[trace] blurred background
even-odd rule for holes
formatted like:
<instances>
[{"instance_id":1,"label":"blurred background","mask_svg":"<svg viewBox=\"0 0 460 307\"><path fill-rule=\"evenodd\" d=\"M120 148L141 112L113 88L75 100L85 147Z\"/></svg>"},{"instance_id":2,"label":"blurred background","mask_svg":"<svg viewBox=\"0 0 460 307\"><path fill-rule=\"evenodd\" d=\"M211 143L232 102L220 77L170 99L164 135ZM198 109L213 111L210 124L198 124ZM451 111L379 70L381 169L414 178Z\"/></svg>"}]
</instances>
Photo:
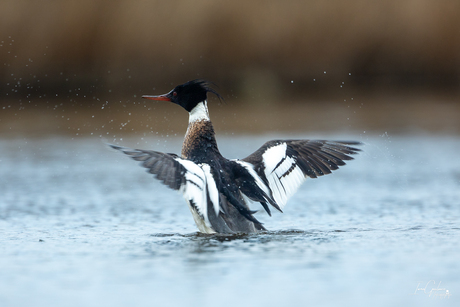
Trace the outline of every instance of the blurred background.
<instances>
[{"instance_id":1,"label":"blurred background","mask_svg":"<svg viewBox=\"0 0 460 307\"><path fill-rule=\"evenodd\" d=\"M168 91L174 86L192 79L203 78L214 82L225 100L210 99L211 116L218 131L246 131L258 133L268 131L348 131L386 133L423 132L460 133L460 1L406 0L367 1L360 0L340 1L145 1L108 0L40 1L3 0L0 5L0 132L3 137L22 135L70 134L74 136L105 135L113 136L125 133L184 132L187 122L187 114L175 106L143 102L139 97L144 94L160 94Z\"/></svg>"},{"instance_id":2,"label":"blurred background","mask_svg":"<svg viewBox=\"0 0 460 307\"><path fill-rule=\"evenodd\" d=\"M210 0L178 1L77 0L0 0L0 306L113 306L245 306L304 305L327 306L432 306L435 299L427 294L410 295L428 281L452 292L452 297L442 300L443 306L460 306L459 238L460 205L460 0L348 0L232 1ZM168 189L125 156L108 148L105 143L179 153L188 122L188 113L174 104L141 100L141 94L163 94L179 84L199 77L214 82L224 102L209 94L208 104L222 154L229 158L244 158L268 140L279 138L317 138L360 141L366 144L357 159L333 175L306 183L292 199L284 214L273 213L273 220L260 211L261 220L274 233L220 239L198 235L182 197Z\"/></svg>"}]
</instances>

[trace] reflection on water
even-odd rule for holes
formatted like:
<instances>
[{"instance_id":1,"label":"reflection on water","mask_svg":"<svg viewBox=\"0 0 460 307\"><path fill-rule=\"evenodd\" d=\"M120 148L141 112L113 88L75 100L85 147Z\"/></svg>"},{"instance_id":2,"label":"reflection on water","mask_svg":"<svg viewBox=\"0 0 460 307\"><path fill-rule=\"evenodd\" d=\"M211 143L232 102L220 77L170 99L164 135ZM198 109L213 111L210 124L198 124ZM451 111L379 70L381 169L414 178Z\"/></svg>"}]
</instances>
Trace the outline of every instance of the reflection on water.
<instances>
[{"instance_id":1,"label":"reflection on water","mask_svg":"<svg viewBox=\"0 0 460 307\"><path fill-rule=\"evenodd\" d=\"M269 230L260 234L206 235L198 233L186 204L180 195L158 183L133 161L109 149L100 140L55 138L36 140L1 140L0 179L0 306L152 306L167 305L186 306L285 305L356 306L385 306L392 305L427 306L441 302L422 294L412 295L419 282L439 281L453 294L441 303L446 306L459 305L460 283L458 261L460 250L458 243L460 210L460 137L412 136L389 137L384 135L359 139L366 144L362 153L334 174L306 182L288 204L284 214L276 213L270 218L262 210L256 215ZM273 136L256 137L247 136L239 138L220 138L219 146L226 157L244 157ZM171 138L159 147L157 139L144 146L170 152L179 152L181 138ZM136 139L125 139L122 144L135 147ZM351 136L336 136L331 139L355 139Z\"/></svg>"}]
</instances>

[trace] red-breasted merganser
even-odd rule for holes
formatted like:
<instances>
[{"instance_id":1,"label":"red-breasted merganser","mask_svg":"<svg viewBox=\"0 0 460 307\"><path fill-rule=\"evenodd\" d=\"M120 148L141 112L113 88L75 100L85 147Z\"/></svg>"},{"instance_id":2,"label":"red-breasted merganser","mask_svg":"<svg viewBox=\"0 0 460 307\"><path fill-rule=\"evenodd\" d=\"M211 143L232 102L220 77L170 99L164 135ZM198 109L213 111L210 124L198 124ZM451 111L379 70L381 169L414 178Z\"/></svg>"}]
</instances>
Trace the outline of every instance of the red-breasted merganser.
<instances>
[{"instance_id":1,"label":"red-breasted merganser","mask_svg":"<svg viewBox=\"0 0 460 307\"><path fill-rule=\"evenodd\" d=\"M267 229L252 215L257 211L251 211L248 202L259 202L271 217L270 205L281 212L288 200L308 177L313 178L327 174L345 164L344 160L353 160L349 155L355 154L360 150L351 146L360 145L360 142L339 142L320 140L273 140L266 143L252 154L243 159L230 160L223 157L218 149L212 124L210 120L207 105L207 92L212 93L223 99L211 86L209 82L202 80L194 80L178 86L166 94L158 96L142 96L142 98L163 101L168 101L179 105L189 112L189 123L182 148L181 156L149 150L133 149L111 145L115 149L119 150L138 161L167 186L182 193L188 204L198 229L204 233L254 233Z\"/></svg>"}]
</instances>

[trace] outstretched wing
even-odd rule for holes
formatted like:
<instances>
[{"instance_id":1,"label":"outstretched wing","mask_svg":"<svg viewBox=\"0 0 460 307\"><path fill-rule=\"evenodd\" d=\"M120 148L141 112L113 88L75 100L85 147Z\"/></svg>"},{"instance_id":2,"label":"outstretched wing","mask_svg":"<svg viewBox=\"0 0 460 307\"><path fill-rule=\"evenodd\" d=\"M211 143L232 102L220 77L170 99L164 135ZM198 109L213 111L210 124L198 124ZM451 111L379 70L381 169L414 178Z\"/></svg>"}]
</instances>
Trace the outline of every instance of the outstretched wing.
<instances>
[{"instance_id":1,"label":"outstretched wing","mask_svg":"<svg viewBox=\"0 0 460 307\"><path fill-rule=\"evenodd\" d=\"M135 160L141 162L141 166L147 168L149 173L154 174L155 177L171 188L182 192L184 197L189 203L205 221L208 227L211 227L208 217L207 206L209 200L211 201L217 216L219 209L219 201L215 182L210 173L208 165L198 165L188 160L183 159L174 154L170 154L148 150L134 149L113 145L109 145L113 148L121 151Z\"/></svg>"},{"instance_id":2,"label":"outstretched wing","mask_svg":"<svg viewBox=\"0 0 460 307\"><path fill-rule=\"evenodd\" d=\"M188 169L180 161L181 159L174 155L153 151L134 149L113 145L108 145L113 148L122 152L129 156L134 160L142 162L141 166L147 168L149 173L154 174L156 178L160 180L172 189L179 190L181 186L186 180L184 176ZM200 180L195 180L199 186L200 184ZM201 169L197 165L199 173ZM196 177L201 178L198 174Z\"/></svg>"},{"instance_id":3,"label":"outstretched wing","mask_svg":"<svg viewBox=\"0 0 460 307\"><path fill-rule=\"evenodd\" d=\"M285 206L288 199L292 196L307 177L314 178L327 174L345 164L344 161L353 159L350 155L356 154L360 149L353 147L362 144L358 142L337 142L321 140L274 140L266 143L254 153L238 162L247 168L249 164L258 176L257 181L262 180L266 187L271 193L269 194L279 207L281 209ZM262 188L261 184L257 184Z\"/></svg>"}]
</instances>

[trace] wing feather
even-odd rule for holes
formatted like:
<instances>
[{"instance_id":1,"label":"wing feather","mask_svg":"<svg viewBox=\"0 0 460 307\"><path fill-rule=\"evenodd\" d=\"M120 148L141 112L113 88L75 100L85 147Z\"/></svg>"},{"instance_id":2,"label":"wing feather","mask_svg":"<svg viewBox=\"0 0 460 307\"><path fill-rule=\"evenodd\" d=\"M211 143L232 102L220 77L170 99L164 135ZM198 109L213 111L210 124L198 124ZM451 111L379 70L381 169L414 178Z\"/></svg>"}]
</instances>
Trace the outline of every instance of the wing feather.
<instances>
[{"instance_id":1,"label":"wing feather","mask_svg":"<svg viewBox=\"0 0 460 307\"><path fill-rule=\"evenodd\" d=\"M149 173L153 174L158 179L171 188L177 190L181 191L186 200L201 217L204 221L207 227L212 228L207 212L208 196L210 196L210 200L217 215L219 211L219 202L217 190L215 182L209 169L209 164L198 165L191 161L179 158L177 155L153 151L127 148L114 145L109 145L115 149L121 151L135 160L141 162L141 166L145 167ZM209 188L206 184L209 183Z\"/></svg>"},{"instance_id":2,"label":"wing feather","mask_svg":"<svg viewBox=\"0 0 460 307\"><path fill-rule=\"evenodd\" d=\"M274 140L266 143L255 152L244 159L240 160L240 163L246 163L251 165L258 177L256 182L263 182L266 186L267 194L276 204L281 209L285 206L287 201L296 191L301 184L305 181L307 177L314 178L328 174L337 169L341 166L345 165L345 161L354 159L350 155L356 154L361 150L352 146L362 145L358 142L339 142L320 140Z\"/></svg>"}]
</instances>

